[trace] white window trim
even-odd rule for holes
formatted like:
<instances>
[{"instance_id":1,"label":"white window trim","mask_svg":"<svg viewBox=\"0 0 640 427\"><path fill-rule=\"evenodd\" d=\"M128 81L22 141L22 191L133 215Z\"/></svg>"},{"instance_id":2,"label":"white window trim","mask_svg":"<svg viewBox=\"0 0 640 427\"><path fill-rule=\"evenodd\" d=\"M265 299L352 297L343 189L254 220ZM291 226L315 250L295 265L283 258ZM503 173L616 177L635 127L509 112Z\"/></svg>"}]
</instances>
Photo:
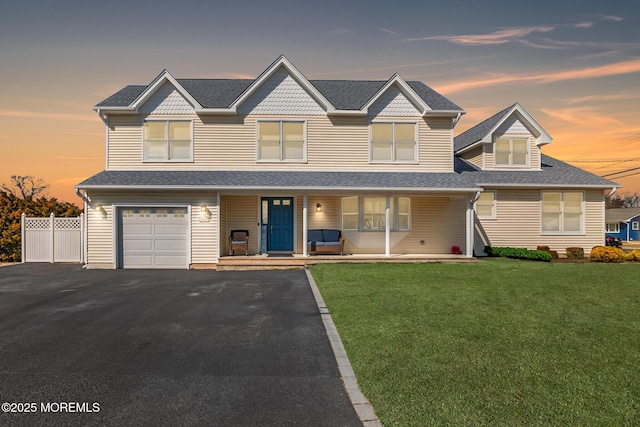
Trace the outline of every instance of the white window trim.
<instances>
[{"instance_id":1,"label":"white window trim","mask_svg":"<svg viewBox=\"0 0 640 427\"><path fill-rule=\"evenodd\" d=\"M607 223L605 228L605 232L608 233L619 233L620 231L620 224L618 223ZM613 230L610 229L611 226L615 226L615 229Z\"/></svg>"},{"instance_id":2,"label":"white window trim","mask_svg":"<svg viewBox=\"0 0 640 427\"><path fill-rule=\"evenodd\" d=\"M379 229L364 229L364 198L377 198L388 197L386 196L368 195L366 196L344 196L340 198L340 230L345 231L372 232L385 232L385 228ZM395 232L410 232L412 229L412 198L407 196L388 196L391 199L395 199L393 203L394 209L390 214L392 217L392 222L394 226L390 231ZM343 226L343 200L348 197L358 197L358 229L345 229ZM408 229L398 229L399 219L400 215L399 210L399 198L404 197L409 199Z\"/></svg>"},{"instance_id":3,"label":"white window trim","mask_svg":"<svg viewBox=\"0 0 640 427\"><path fill-rule=\"evenodd\" d=\"M408 121L396 120L392 121L386 120L375 120L369 122L369 164L419 164L419 123L416 121ZM372 157L373 153L372 146L372 124L393 124L393 137L391 155L392 153L392 160L387 161L381 160L373 160ZM414 160L410 161L398 161L394 159L395 155L395 124L415 124L415 137L414 156Z\"/></svg>"},{"instance_id":4,"label":"white window trim","mask_svg":"<svg viewBox=\"0 0 640 427\"><path fill-rule=\"evenodd\" d=\"M531 143L529 135L516 135L506 134L504 135L495 135L493 139L493 164L494 168L499 169L513 169L517 170L526 169L531 167ZM525 165L513 165L513 139L525 139L527 142L527 160ZM509 164L498 164L497 161L496 148L497 144L496 143L498 139L510 139L510 159Z\"/></svg>"},{"instance_id":5,"label":"white window trim","mask_svg":"<svg viewBox=\"0 0 640 427\"><path fill-rule=\"evenodd\" d=\"M493 200L492 215L490 216L481 216L478 212L477 206L478 204L478 200L474 205L474 209L476 212L476 216L480 219L485 219L493 220L497 219L497 191L493 190L485 190L482 194L487 194L492 193L493 195Z\"/></svg>"},{"instance_id":6,"label":"white window trim","mask_svg":"<svg viewBox=\"0 0 640 427\"><path fill-rule=\"evenodd\" d=\"M559 190L561 191L540 191L540 227L541 235L585 235L586 199L585 192L583 191ZM561 206L561 223L560 221L561 231L543 231L543 193L559 193L562 195ZM564 222L564 197L565 193L582 193L581 216L581 227L580 231L576 231L566 232L562 230Z\"/></svg>"},{"instance_id":7,"label":"white window trim","mask_svg":"<svg viewBox=\"0 0 640 427\"><path fill-rule=\"evenodd\" d=\"M307 120L299 119L293 119L289 120L285 119L260 119L256 121L256 163L307 163L307 148L308 144L307 125ZM280 131L280 139L279 143L280 155L280 160L272 159L260 159L259 122L274 122L279 123ZM283 159L282 127L284 122L289 123L303 123L303 159Z\"/></svg>"},{"instance_id":8,"label":"white window trim","mask_svg":"<svg viewBox=\"0 0 640 427\"><path fill-rule=\"evenodd\" d=\"M174 117L155 117L151 118L142 119L142 159L143 163L193 163L194 155L194 123L193 119ZM189 159L169 159L165 158L164 160L158 159L145 159L145 135L144 126L145 122L190 122L191 134L190 155ZM167 133L166 148L166 157L169 157L169 133Z\"/></svg>"}]
</instances>

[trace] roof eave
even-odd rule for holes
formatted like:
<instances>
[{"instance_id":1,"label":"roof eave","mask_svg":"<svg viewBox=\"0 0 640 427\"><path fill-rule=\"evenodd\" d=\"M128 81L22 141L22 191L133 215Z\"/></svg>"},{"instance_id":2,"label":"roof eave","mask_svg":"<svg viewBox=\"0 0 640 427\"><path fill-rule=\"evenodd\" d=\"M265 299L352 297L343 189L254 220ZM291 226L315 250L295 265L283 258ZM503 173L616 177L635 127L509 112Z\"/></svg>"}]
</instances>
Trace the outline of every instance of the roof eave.
<instances>
[{"instance_id":1,"label":"roof eave","mask_svg":"<svg viewBox=\"0 0 640 427\"><path fill-rule=\"evenodd\" d=\"M592 189L601 189L622 188L617 184L612 185L602 184L552 184L530 183L484 183L480 182L476 184L482 187L505 188L537 188L541 189L548 188L562 188L585 189L587 188Z\"/></svg>"},{"instance_id":2,"label":"roof eave","mask_svg":"<svg viewBox=\"0 0 640 427\"><path fill-rule=\"evenodd\" d=\"M276 190L299 191L395 191L418 192L444 192L467 193L482 191L481 187L374 187L376 188L356 186L352 187L342 186L325 186L321 187L305 186L241 186L219 185L79 185L75 185L75 189L92 190L100 189L105 190L110 190L114 189L123 190L127 189L132 190L204 190Z\"/></svg>"}]
</instances>

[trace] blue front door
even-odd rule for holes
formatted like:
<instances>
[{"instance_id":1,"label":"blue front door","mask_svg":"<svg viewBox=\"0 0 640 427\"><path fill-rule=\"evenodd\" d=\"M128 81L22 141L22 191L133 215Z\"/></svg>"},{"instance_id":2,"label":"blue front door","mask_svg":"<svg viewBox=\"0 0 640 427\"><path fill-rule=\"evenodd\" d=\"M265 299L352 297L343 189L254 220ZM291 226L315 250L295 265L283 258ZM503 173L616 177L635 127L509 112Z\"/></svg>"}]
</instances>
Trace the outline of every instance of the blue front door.
<instances>
[{"instance_id":1,"label":"blue front door","mask_svg":"<svg viewBox=\"0 0 640 427\"><path fill-rule=\"evenodd\" d=\"M263 198L263 207L268 201L268 214L262 216L268 219L266 234L267 240L267 251L282 251L293 252L293 198L289 197L272 197L270 198Z\"/></svg>"}]
</instances>

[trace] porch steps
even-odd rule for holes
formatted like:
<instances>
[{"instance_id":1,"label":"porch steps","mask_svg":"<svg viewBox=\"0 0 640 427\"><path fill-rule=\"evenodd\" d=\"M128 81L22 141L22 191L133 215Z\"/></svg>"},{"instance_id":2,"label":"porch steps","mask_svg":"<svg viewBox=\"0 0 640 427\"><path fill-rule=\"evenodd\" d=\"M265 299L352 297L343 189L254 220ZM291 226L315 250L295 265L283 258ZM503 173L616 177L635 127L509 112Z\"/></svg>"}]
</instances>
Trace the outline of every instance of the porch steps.
<instances>
[{"instance_id":1,"label":"porch steps","mask_svg":"<svg viewBox=\"0 0 640 427\"><path fill-rule=\"evenodd\" d=\"M338 256L312 256L305 258L300 256L277 258L279 257L267 257L258 255L254 256L244 256L224 257L220 258L216 266L216 270L221 271L244 270L264 270L287 269L303 269L318 264L361 264L384 263L394 264L403 263L457 263L480 262L477 258L468 258L460 256L435 254L422 256L400 255L390 257L376 256L356 256L352 255Z\"/></svg>"}]
</instances>

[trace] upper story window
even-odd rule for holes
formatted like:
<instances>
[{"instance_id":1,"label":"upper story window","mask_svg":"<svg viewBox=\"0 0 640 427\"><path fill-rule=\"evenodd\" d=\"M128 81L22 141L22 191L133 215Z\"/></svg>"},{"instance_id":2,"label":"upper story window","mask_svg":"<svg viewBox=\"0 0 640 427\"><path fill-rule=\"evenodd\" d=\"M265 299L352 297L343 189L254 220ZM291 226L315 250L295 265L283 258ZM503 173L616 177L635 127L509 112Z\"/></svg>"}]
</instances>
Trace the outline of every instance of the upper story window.
<instances>
[{"instance_id":1,"label":"upper story window","mask_svg":"<svg viewBox=\"0 0 640 427\"><path fill-rule=\"evenodd\" d=\"M495 166L506 166L525 167L529 165L529 142L527 138L522 138L500 137L495 139Z\"/></svg>"},{"instance_id":2,"label":"upper story window","mask_svg":"<svg viewBox=\"0 0 640 427\"><path fill-rule=\"evenodd\" d=\"M342 197L342 230L383 231L386 229L386 197L363 197L365 196ZM406 231L410 230L410 220L411 216L410 201L410 197L389 197L390 215L389 228L394 231Z\"/></svg>"},{"instance_id":3,"label":"upper story window","mask_svg":"<svg viewBox=\"0 0 640 427\"><path fill-rule=\"evenodd\" d=\"M169 162L174 161L193 161L192 122L189 120L147 120L144 122L143 137L143 161Z\"/></svg>"},{"instance_id":4,"label":"upper story window","mask_svg":"<svg viewBox=\"0 0 640 427\"><path fill-rule=\"evenodd\" d=\"M584 229L584 192L566 192L544 191L542 194L542 234L582 234Z\"/></svg>"},{"instance_id":5,"label":"upper story window","mask_svg":"<svg viewBox=\"0 0 640 427\"><path fill-rule=\"evenodd\" d=\"M257 161L290 162L302 162L306 161L306 151L305 122L301 121L257 121L258 132L257 153Z\"/></svg>"},{"instance_id":6,"label":"upper story window","mask_svg":"<svg viewBox=\"0 0 640 427\"><path fill-rule=\"evenodd\" d=\"M496 191L485 191L481 193L476 202L475 207L478 218L485 219L494 219L497 217L496 208Z\"/></svg>"},{"instance_id":7,"label":"upper story window","mask_svg":"<svg viewBox=\"0 0 640 427\"><path fill-rule=\"evenodd\" d=\"M417 163L417 123L399 123L395 122L389 123L376 122L371 124L370 139L370 161L386 163L392 162L403 163Z\"/></svg>"}]
</instances>

